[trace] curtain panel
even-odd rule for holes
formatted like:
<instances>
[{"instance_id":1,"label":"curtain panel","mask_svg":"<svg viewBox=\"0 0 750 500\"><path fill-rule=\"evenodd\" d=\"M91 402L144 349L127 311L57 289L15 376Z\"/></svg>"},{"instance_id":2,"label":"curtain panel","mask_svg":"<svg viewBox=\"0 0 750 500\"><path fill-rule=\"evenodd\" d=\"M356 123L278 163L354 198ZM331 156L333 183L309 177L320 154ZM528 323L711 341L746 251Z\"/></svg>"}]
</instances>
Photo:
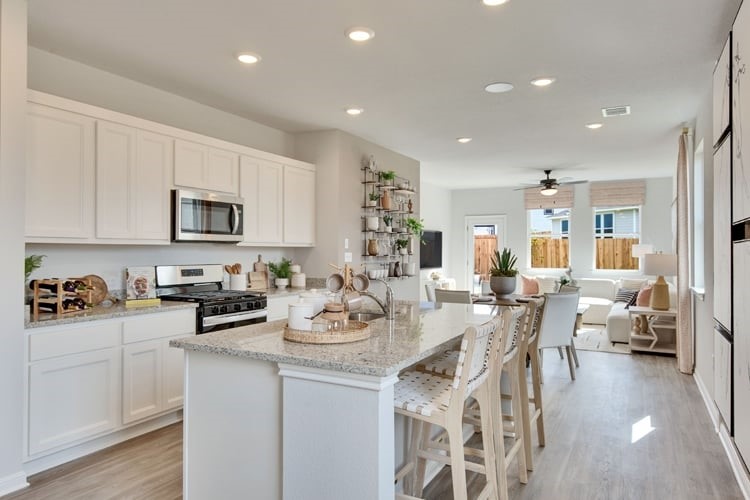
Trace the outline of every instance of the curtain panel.
<instances>
[{"instance_id":1,"label":"curtain panel","mask_svg":"<svg viewBox=\"0 0 750 500\"><path fill-rule=\"evenodd\" d=\"M608 207L641 205L645 204L646 184L645 180L626 181L590 182L590 202L592 207Z\"/></svg>"},{"instance_id":2,"label":"curtain panel","mask_svg":"<svg viewBox=\"0 0 750 500\"><path fill-rule=\"evenodd\" d=\"M574 207L574 190L573 186L559 186L556 194L552 196L545 196L540 193L540 188L529 188L524 191L525 205L526 210L539 209L570 208Z\"/></svg>"},{"instance_id":3,"label":"curtain panel","mask_svg":"<svg viewBox=\"0 0 750 500\"><path fill-rule=\"evenodd\" d=\"M677 330L676 347L679 371L686 374L693 374L694 361L691 302L689 284L690 256L689 217L690 219L688 174L690 170L690 158L689 154L690 138L688 129L684 129L678 141L678 158L676 172L676 251L678 259L677 284Z\"/></svg>"}]
</instances>

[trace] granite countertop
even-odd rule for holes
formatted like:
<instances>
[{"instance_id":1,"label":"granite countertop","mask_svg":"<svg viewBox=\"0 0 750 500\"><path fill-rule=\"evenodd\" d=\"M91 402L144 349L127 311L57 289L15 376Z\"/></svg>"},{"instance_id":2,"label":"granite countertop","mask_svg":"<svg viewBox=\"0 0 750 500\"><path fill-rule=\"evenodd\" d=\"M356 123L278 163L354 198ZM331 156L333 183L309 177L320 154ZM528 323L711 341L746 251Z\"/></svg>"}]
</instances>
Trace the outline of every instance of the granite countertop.
<instances>
[{"instance_id":1,"label":"granite countertop","mask_svg":"<svg viewBox=\"0 0 750 500\"><path fill-rule=\"evenodd\" d=\"M162 312L180 309L193 309L197 307L196 303L169 301L162 301L161 305L150 307L137 307L126 308L124 301L120 301L108 307L99 305L81 312L60 315L48 313L40 314L38 321L28 320L25 321L25 329L29 329L91 321L110 319L120 317L132 316Z\"/></svg>"},{"instance_id":2,"label":"granite countertop","mask_svg":"<svg viewBox=\"0 0 750 500\"><path fill-rule=\"evenodd\" d=\"M222 355L248 358L351 373L384 377L392 375L413 364L452 345L463 333L467 326L480 324L491 319L492 307L485 305L444 304L438 309L431 303L398 301L396 319L391 322L381 318L370 322L371 338L362 341L343 344L302 344L283 340L283 331L286 321L282 320L209 333L170 341L171 346L187 350L213 353Z\"/></svg>"}]
</instances>

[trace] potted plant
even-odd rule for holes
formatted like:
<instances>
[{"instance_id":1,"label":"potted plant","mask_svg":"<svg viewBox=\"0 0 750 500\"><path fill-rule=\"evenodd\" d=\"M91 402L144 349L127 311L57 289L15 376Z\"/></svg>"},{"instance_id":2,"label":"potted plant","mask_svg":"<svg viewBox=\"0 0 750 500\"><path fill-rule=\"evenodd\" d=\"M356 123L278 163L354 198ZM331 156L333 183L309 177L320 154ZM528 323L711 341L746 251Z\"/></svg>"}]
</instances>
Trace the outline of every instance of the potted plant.
<instances>
[{"instance_id":1,"label":"potted plant","mask_svg":"<svg viewBox=\"0 0 750 500\"><path fill-rule=\"evenodd\" d=\"M392 169L388 171L382 171L379 173L379 177L381 181L384 185L392 185L395 178L395 173Z\"/></svg>"},{"instance_id":2,"label":"potted plant","mask_svg":"<svg viewBox=\"0 0 750 500\"><path fill-rule=\"evenodd\" d=\"M392 232L392 223L393 217L390 215L387 215L387 214L383 216L383 220L385 224L385 231L389 233Z\"/></svg>"},{"instance_id":3,"label":"potted plant","mask_svg":"<svg viewBox=\"0 0 750 500\"><path fill-rule=\"evenodd\" d=\"M369 193L368 197L367 206L370 207L376 207L377 205L378 200L380 199L380 195L374 191L370 193Z\"/></svg>"},{"instance_id":4,"label":"potted plant","mask_svg":"<svg viewBox=\"0 0 750 500\"><path fill-rule=\"evenodd\" d=\"M513 254L509 248L504 248L502 254L496 249L494 255L491 261L490 274L490 287L496 295L507 295L513 293L516 287L516 279L518 271L515 267L518 258Z\"/></svg>"},{"instance_id":5,"label":"potted plant","mask_svg":"<svg viewBox=\"0 0 750 500\"><path fill-rule=\"evenodd\" d=\"M412 235L409 240L409 254L413 254L414 252L413 238L415 237L419 239L423 243L422 237L424 230L423 219L418 220L412 217L408 217L404 222L405 226Z\"/></svg>"},{"instance_id":6,"label":"potted plant","mask_svg":"<svg viewBox=\"0 0 750 500\"><path fill-rule=\"evenodd\" d=\"M275 285L279 288L286 288L289 284L289 280L292 274L291 269L291 261L285 258L282 258L281 262L277 264L272 262L268 264L269 269L275 277Z\"/></svg>"},{"instance_id":7,"label":"potted plant","mask_svg":"<svg viewBox=\"0 0 750 500\"><path fill-rule=\"evenodd\" d=\"M25 279L27 282L32 272L40 267L41 267L42 261L45 255L32 255L25 257Z\"/></svg>"},{"instance_id":8,"label":"potted plant","mask_svg":"<svg viewBox=\"0 0 750 500\"><path fill-rule=\"evenodd\" d=\"M396 242L396 246L398 250L401 255L406 255L407 251L408 239L397 239Z\"/></svg>"}]
</instances>

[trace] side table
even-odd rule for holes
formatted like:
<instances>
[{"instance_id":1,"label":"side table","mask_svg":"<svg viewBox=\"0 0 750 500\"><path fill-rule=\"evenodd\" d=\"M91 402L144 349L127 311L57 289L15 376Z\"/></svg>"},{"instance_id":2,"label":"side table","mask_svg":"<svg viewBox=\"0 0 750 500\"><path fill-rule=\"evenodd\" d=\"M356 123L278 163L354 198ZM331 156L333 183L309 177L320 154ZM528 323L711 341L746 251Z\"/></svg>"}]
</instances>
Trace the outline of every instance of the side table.
<instances>
[{"instance_id":1,"label":"side table","mask_svg":"<svg viewBox=\"0 0 750 500\"><path fill-rule=\"evenodd\" d=\"M672 354L676 354L676 309L662 310L655 310L648 307L636 306L631 306L628 311L631 324L630 347L632 351L654 352ZM645 321L645 325L641 324L641 331L633 330L634 319L640 315L641 322Z\"/></svg>"}]
</instances>

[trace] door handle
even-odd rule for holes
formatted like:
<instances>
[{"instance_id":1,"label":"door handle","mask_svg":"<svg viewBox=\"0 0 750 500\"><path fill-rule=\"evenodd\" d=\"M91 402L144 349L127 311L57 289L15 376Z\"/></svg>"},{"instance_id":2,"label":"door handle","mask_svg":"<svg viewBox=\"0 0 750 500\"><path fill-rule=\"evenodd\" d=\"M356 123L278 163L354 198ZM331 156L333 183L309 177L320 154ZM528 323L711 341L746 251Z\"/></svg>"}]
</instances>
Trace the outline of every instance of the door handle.
<instances>
[{"instance_id":1,"label":"door handle","mask_svg":"<svg viewBox=\"0 0 750 500\"><path fill-rule=\"evenodd\" d=\"M231 204L232 207L233 221L231 234L236 234L239 229L239 211L236 204Z\"/></svg>"}]
</instances>

